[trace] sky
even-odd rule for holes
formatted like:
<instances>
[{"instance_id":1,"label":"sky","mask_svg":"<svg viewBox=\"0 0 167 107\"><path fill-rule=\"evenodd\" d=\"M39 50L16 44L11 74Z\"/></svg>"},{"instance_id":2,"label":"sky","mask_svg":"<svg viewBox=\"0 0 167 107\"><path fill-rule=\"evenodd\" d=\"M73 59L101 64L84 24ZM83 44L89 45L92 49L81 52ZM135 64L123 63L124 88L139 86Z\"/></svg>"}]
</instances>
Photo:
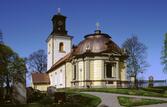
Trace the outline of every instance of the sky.
<instances>
[{"instance_id":1,"label":"sky","mask_svg":"<svg viewBox=\"0 0 167 107\"><path fill-rule=\"evenodd\" d=\"M88 34L93 33L96 28L95 24L99 21L101 31L110 35L113 41L121 47L122 43L133 34L138 35L139 41L147 46L147 60L150 66L147 69L141 76L144 76L145 79L152 75L156 79L167 79L167 74L162 72L163 68L160 58L163 45L164 34L167 32L167 0L0 0L0 28L3 33L4 42L8 45L14 50L22 57L28 57L31 53L40 49L46 49L46 39L52 31L52 24L51 19L57 12L57 8L61 8L61 13L67 17L66 25L68 32L68 34L74 36L73 40L73 44L78 44L82 40L84 36Z\"/></svg>"}]
</instances>

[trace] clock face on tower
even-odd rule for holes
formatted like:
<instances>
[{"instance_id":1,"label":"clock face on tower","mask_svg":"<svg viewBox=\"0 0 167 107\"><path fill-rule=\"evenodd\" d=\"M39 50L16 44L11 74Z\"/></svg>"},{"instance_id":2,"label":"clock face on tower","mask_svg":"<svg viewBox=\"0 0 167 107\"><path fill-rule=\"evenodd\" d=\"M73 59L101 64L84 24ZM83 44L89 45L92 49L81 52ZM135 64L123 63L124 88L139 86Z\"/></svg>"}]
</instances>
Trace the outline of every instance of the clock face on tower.
<instances>
[{"instance_id":1,"label":"clock face on tower","mask_svg":"<svg viewBox=\"0 0 167 107\"><path fill-rule=\"evenodd\" d=\"M59 32L61 29L61 27L58 27Z\"/></svg>"},{"instance_id":2,"label":"clock face on tower","mask_svg":"<svg viewBox=\"0 0 167 107\"><path fill-rule=\"evenodd\" d=\"M51 33L64 34L64 35L67 34L65 22L66 21L66 17L61 15L56 15L52 18L53 24L53 32Z\"/></svg>"},{"instance_id":3,"label":"clock face on tower","mask_svg":"<svg viewBox=\"0 0 167 107\"><path fill-rule=\"evenodd\" d=\"M60 26L64 24L63 23L60 19L57 24Z\"/></svg>"}]
</instances>

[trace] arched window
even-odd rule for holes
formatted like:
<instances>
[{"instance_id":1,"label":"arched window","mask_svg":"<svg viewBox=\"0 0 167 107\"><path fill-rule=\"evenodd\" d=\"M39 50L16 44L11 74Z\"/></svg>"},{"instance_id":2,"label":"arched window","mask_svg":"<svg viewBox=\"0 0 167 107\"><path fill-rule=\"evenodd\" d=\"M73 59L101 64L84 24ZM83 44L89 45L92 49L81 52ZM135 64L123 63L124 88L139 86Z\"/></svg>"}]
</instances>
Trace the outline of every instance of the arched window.
<instances>
[{"instance_id":1,"label":"arched window","mask_svg":"<svg viewBox=\"0 0 167 107\"><path fill-rule=\"evenodd\" d=\"M59 50L60 52L64 52L64 46L63 42L60 42L59 46Z\"/></svg>"}]
</instances>

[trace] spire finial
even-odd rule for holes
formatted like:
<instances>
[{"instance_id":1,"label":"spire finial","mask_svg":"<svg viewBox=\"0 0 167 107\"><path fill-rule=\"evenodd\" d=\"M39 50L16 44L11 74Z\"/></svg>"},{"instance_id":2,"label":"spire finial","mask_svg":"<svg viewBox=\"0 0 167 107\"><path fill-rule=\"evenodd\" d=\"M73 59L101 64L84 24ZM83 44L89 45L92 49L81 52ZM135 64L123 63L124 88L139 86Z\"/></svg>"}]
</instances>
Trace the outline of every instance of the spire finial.
<instances>
[{"instance_id":1,"label":"spire finial","mask_svg":"<svg viewBox=\"0 0 167 107\"><path fill-rule=\"evenodd\" d=\"M96 30L99 30L100 25L99 22L96 22Z\"/></svg>"},{"instance_id":2,"label":"spire finial","mask_svg":"<svg viewBox=\"0 0 167 107\"><path fill-rule=\"evenodd\" d=\"M61 9L59 7L57 10L57 14L60 14L61 13Z\"/></svg>"},{"instance_id":3,"label":"spire finial","mask_svg":"<svg viewBox=\"0 0 167 107\"><path fill-rule=\"evenodd\" d=\"M100 34L101 33L99 21L98 23L97 21L96 26L95 34Z\"/></svg>"}]
</instances>

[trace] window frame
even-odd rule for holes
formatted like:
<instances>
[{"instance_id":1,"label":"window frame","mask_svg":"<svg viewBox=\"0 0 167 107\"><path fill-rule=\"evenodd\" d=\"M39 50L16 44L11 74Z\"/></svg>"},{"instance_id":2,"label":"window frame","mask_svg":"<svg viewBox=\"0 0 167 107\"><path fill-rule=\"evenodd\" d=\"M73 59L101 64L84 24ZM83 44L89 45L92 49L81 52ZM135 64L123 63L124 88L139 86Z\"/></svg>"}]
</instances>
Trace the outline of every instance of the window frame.
<instances>
[{"instance_id":1,"label":"window frame","mask_svg":"<svg viewBox=\"0 0 167 107\"><path fill-rule=\"evenodd\" d=\"M64 48L64 44L65 43L61 42L59 44L59 52L63 52L64 53L65 52Z\"/></svg>"},{"instance_id":2,"label":"window frame","mask_svg":"<svg viewBox=\"0 0 167 107\"><path fill-rule=\"evenodd\" d=\"M105 68L105 78L113 78L112 72L113 73L113 69L112 69L113 67L111 62L106 62L106 66L105 67L107 67ZM109 73L109 70L110 70L110 73ZM108 67L108 66L110 66ZM108 69L109 68L109 69Z\"/></svg>"},{"instance_id":3,"label":"window frame","mask_svg":"<svg viewBox=\"0 0 167 107\"><path fill-rule=\"evenodd\" d=\"M76 80L76 77L77 73L76 75L77 69L76 64L74 64L73 73L73 80Z\"/></svg>"}]
</instances>

